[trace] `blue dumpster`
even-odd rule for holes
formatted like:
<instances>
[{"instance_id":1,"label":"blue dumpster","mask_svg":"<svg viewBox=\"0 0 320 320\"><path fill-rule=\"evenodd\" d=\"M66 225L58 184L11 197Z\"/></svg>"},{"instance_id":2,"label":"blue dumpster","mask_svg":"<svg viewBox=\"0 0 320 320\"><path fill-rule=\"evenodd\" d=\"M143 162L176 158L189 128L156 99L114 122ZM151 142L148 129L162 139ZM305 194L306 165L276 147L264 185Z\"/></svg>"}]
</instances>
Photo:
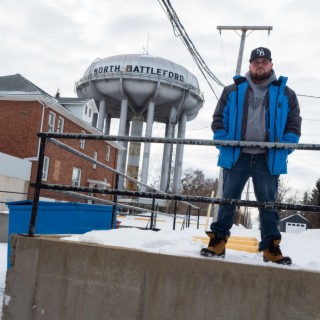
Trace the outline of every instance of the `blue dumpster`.
<instances>
[{"instance_id":1,"label":"blue dumpster","mask_svg":"<svg viewBox=\"0 0 320 320\"><path fill-rule=\"evenodd\" d=\"M82 234L89 231L96 230L107 230L112 229L112 206L80 203L64 202L55 202L39 201L38 211L34 233L35 234ZM7 203L9 210L8 244L8 269L10 266L10 238L11 234L28 234L33 201L29 200L25 200Z\"/></svg>"}]
</instances>

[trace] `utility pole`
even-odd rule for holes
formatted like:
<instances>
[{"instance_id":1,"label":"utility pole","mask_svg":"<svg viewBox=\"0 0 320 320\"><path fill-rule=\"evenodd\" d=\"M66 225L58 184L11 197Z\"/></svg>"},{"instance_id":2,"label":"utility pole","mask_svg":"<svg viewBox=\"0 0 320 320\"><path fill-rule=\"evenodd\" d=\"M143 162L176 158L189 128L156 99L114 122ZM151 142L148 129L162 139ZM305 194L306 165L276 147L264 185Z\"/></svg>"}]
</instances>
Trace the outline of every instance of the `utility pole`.
<instances>
[{"instance_id":1,"label":"utility pole","mask_svg":"<svg viewBox=\"0 0 320 320\"><path fill-rule=\"evenodd\" d=\"M217 28L220 32L220 34L222 30L235 30L233 31L239 30L242 32L238 57L236 69L236 75L239 75L241 73L241 69L243 57L244 46L245 44L246 34L248 30L253 30L251 31L260 30L258 31L267 30L269 35L271 30L273 30L273 26L217 26ZM218 184L217 193L216 197L221 198L222 196L223 178L223 170L224 169L220 168ZM213 221L217 221L219 205L215 204L214 206ZM248 193L248 189L247 187L247 191Z\"/></svg>"}]
</instances>

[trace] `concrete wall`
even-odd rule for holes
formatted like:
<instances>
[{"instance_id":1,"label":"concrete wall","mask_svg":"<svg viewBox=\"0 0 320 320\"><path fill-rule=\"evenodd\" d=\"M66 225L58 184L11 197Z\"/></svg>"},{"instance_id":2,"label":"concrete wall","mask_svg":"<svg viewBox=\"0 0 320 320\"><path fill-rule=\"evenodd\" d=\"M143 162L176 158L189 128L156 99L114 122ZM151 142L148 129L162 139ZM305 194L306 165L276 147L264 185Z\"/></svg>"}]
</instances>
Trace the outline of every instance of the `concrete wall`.
<instances>
[{"instance_id":1,"label":"concrete wall","mask_svg":"<svg viewBox=\"0 0 320 320\"><path fill-rule=\"evenodd\" d=\"M295 319L311 320L320 319L320 273L291 270L287 268L238 264L215 260L162 255L125 249L88 244L68 242L48 237L38 237L32 238L15 235L12 239L13 246L12 267L7 274L3 313L3 320L36 320L40 319L53 320L101 320L163 320L173 319L194 320L280 320Z\"/></svg>"}]
</instances>

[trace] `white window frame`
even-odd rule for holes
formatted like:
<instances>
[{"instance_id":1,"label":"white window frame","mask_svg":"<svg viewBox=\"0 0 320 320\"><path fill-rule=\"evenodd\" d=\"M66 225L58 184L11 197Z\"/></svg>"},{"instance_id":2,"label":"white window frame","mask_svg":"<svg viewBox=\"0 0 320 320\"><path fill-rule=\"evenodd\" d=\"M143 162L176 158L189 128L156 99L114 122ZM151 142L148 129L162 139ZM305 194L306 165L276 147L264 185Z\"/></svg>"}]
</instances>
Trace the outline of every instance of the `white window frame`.
<instances>
[{"instance_id":1,"label":"white window frame","mask_svg":"<svg viewBox=\"0 0 320 320\"><path fill-rule=\"evenodd\" d=\"M95 150L94 152L93 159L97 161L98 155L98 154ZM93 165L93 169L96 169L97 166L94 162Z\"/></svg>"},{"instance_id":2,"label":"white window frame","mask_svg":"<svg viewBox=\"0 0 320 320\"><path fill-rule=\"evenodd\" d=\"M73 166L72 175L72 186L73 186L77 187L81 185L81 169L74 167ZM77 173L77 176L75 176L75 173Z\"/></svg>"},{"instance_id":3,"label":"white window frame","mask_svg":"<svg viewBox=\"0 0 320 320\"><path fill-rule=\"evenodd\" d=\"M57 133L63 133L64 129L64 118L60 116L58 117L57 128Z\"/></svg>"},{"instance_id":4,"label":"white window frame","mask_svg":"<svg viewBox=\"0 0 320 320\"><path fill-rule=\"evenodd\" d=\"M56 114L54 112L50 111L49 113L48 122L48 132L50 132L54 133L55 121Z\"/></svg>"},{"instance_id":5,"label":"white window frame","mask_svg":"<svg viewBox=\"0 0 320 320\"><path fill-rule=\"evenodd\" d=\"M106 152L106 161L109 162L110 160L111 150L111 146L107 145Z\"/></svg>"},{"instance_id":6,"label":"white window frame","mask_svg":"<svg viewBox=\"0 0 320 320\"><path fill-rule=\"evenodd\" d=\"M85 144L86 140L82 139L80 141L80 149L84 149L85 148ZM87 134L86 133L83 129L81 133L83 134Z\"/></svg>"},{"instance_id":7,"label":"white window frame","mask_svg":"<svg viewBox=\"0 0 320 320\"><path fill-rule=\"evenodd\" d=\"M49 165L50 160L49 157L44 156L43 168L42 175L42 179L43 181L47 181L48 177Z\"/></svg>"}]
</instances>

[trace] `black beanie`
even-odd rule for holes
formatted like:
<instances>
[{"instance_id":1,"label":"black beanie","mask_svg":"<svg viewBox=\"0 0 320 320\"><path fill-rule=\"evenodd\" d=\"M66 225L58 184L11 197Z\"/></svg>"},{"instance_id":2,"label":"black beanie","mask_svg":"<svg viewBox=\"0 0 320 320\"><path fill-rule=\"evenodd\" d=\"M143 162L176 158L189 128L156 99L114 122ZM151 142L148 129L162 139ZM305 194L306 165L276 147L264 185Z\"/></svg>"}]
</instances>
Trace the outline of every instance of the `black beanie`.
<instances>
[{"instance_id":1,"label":"black beanie","mask_svg":"<svg viewBox=\"0 0 320 320\"><path fill-rule=\"evenodd\" d=\"M249 62L250 62L251 64L252 60L259 58L264 58L269 60L272 61L271 55L271 51L268 49L263 47L259 47L253 50L252 50Z\"/></svg>"}]
</instances>

